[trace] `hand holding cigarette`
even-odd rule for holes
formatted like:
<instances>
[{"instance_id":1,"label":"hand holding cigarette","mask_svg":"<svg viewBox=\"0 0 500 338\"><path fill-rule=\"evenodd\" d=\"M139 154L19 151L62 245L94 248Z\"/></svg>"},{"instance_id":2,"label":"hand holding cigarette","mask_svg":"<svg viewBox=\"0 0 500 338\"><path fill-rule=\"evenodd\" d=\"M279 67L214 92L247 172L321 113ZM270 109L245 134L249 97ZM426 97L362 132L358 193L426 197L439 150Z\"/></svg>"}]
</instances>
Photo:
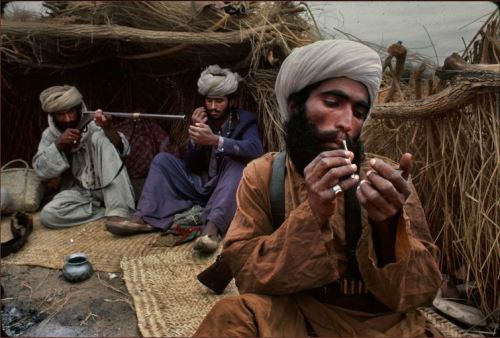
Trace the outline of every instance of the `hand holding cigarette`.
<instances>
[{"instance_id":1,"label":"hand holding cigarette","mask_svg":"<svg viewBox=\"0 0 500 338\"><path fill-rule=\"evenodd\" d=\"M349 149L348 149L346 140L344 140L346 139L342 140L342 143L345 151L349 151ZM354 178L356 177L356 174L354 173L349 177Z\"/></svg>"},{"instance_id":2,"label":"hand holding cigarette","mask_svg":"<svg viewBox=\"0 0 500 338\"><path fill-rule=\"evenodd\" d=\"M352 152L341 149L336 149L322 152L307 165L304 170L304 177L308 195L309 205L319 223L324 224L333 213L335 209L335 203L332 203L341 193L357 185L360 178L356 175L351 177L358 169L356 165L351 162L353 156Z\"/></svg>"}]
</instances>

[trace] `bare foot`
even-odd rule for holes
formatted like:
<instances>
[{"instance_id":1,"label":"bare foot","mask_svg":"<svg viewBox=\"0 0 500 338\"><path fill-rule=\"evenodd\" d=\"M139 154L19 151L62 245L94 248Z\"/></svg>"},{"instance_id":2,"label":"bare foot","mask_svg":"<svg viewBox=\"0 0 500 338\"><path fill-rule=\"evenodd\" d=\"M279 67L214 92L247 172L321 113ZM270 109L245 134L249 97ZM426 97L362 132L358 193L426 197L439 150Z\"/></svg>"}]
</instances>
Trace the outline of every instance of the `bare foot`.
<instances>
[{"instance_id":1,"label":"bare foot","mask_svg":"<svg viewBox=\"0 0 500 338\"><path fill-rule=\"evenodd\" d=\"M218 229L216 225L213 223L209 221L206 225L203 231L202 235L207 235L210 237L216 237L216 235L220 234Z\"/></svg>"}]
</instances>

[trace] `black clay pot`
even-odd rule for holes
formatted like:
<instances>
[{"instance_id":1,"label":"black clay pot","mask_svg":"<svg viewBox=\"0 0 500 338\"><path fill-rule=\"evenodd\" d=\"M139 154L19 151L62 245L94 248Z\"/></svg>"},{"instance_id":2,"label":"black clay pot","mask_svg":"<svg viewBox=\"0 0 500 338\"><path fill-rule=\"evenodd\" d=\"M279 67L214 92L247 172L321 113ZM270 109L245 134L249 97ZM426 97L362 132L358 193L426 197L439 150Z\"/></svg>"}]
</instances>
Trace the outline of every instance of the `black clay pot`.
<instances>
[{"instance_id":1,"label":"black clay pot","mask_svg":"<svg viewBox=\"0 0 500 338\"><path fill-rule=\"evenodd\" d=\"M63 276L67 281L74 283L83 281L89 278L93 274L93 269L87 255L83 253L74 253L66 258L66 262L62 270Z\"/></svg>"}]
</instances>

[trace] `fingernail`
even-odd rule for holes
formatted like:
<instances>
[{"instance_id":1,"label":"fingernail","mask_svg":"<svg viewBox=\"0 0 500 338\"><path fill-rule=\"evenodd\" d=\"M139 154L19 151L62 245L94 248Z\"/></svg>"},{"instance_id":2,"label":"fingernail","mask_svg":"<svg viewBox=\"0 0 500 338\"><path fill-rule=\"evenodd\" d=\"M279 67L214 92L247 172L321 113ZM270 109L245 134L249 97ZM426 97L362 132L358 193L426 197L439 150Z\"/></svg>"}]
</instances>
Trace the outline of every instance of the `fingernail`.
<instances>
[{"instance_id":1,"label":"fingernail","mask_svg":"<svg viewBox=\"0 0 500 338\"><path fill-rule=\"evenodd\" d=\"M346 158L348 159L345 159L346 164L350 164L351 160L350 162L350 158Z\"/></svg>"},{"instance_id":2,"label":"fingernail","mask_svg":"<svg viewBox=\"0 0 500 338\"><path fill-rule=\"evenodd\" d=\"M371 175L369 174L371 174L375 171L371 170L368 170L366 174L367 177Z\"/></svg>"},{"instance_id":3,"label":"fingernail","mask_svg":"<svg viewBox=\"0 0 500 338\"><path fill-rule=\"evenodd\" d=\"M355 174L352 176L352 178L357 179L359 179L359 175Z\"/></svg>"},{"instance_id":4,"label":"fingernail","mask_svg":"<svg viewBox=\"0 0 500 338\"><path fill-rule=\"evenodd\" d=\"M375 159L371 159L370 162L370 163L372 166L375 165L376 161Z\"/></svg>"},{"instance_id":5,"label":"fingernail","mask_svg":"<svg viewBox=\"0 0 500 338\"><path fill-rule=\"evenodd\" d=\"M351 164L351 166L355 171L357 168L356 164Z\"/></svg>"},{"instance_id":6,"label":"fingernail","mask_svg":"<svg viewBox=\"0 0 500 338\"><path fill-rule=\"evenodd\" d=\"M366 183L366 180L362 179L364 180L361 180L360 185Z\"/></svg>"},{"instance_id":7,"label":"fingernail","mask_svg":"<svg viewBox=\"0 0 500 338\"><path fill-rule=\"evenodd\" d=\"M345 155L348 156L349 156L349 151L345 151Z\"/></svg>"}]
</instances>

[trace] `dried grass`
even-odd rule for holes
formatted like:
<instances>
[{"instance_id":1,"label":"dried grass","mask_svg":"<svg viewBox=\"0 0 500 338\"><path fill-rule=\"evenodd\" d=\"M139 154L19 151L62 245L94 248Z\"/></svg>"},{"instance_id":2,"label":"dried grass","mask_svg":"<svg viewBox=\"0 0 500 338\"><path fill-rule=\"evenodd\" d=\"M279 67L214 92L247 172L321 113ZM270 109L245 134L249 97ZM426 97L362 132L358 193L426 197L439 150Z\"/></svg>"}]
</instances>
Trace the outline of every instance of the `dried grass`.
<instances>
[{"instance_id":1,"label":"dried grass","mask_svg":"<svg viewBox=\"0 0 500 338\"><path fill-rule=\"evenodd\" d=\"M215 63L239 72L245 79L239 94L240 105L258 115L261 133L267 150L276 150L282 147L280 119L273 93L274 81L281 62L294 47L305 45L317 39L316 29L310 22L306 5L289 2L242 2L235 7L244 13L232 15L212 3L203 2L137 1L53 1L44 3L51 9L52 17L40 19L21 17L2 20L1 72L2 88L2 125L19 126L11 129L4 128L2 138L2 163L14 158L23 158L30 161L35 151L42 131L47 124L45 115L39 109L38 94L48 86L65 83L77 86L83 94L88 107L92 109L100 108L112 111L133 111L138 108L150 113L169 114L189 114L202 103L196 89L196 82L202 69ZM183 146L186 139L186 125L179 123L159 122L176 144Z\"/></svg>"},{"instance_id":2,"label":"dried grass","mask_svg":"<svg viewBox=\"0 0 500 338\"><path fill-rule=\"evenodd\" d=\"M378 153L397 160L405 152L411 152L415 158L413 180L423 204L431 230L442 252L442 271L452 275L462 267L466 272L466 282L475 284L481 310L493 321L498 322L500 317L500 177L499 169L500 157L500 133L499 126L500 92L497 85L495 92L477 93L458 108L432 115L408 117L401 120L388 118L373 119L366 124L363 134L369 152ZM494 50L494 42L483 33L477 43L470 44L477 50L464 52L472 63L499 63L499 59ZM487 30L498 26L498 11L497 16L490 19ZM410 98L414 88L408 87L403 91ZM397 112L397 104L393 109Z\"/></svg>"}]
</instances>

